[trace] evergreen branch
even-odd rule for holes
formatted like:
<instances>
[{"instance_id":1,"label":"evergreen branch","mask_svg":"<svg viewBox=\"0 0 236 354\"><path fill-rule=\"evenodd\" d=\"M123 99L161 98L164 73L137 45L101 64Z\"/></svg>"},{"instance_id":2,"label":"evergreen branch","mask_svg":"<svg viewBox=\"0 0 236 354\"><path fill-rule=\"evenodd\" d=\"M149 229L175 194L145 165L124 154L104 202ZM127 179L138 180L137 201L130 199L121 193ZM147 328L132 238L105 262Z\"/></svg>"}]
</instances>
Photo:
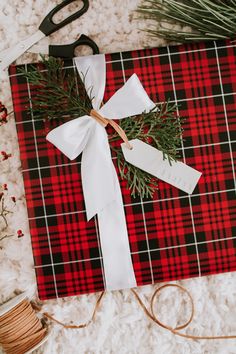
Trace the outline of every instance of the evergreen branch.
<instances>
[{"instance_id":1,"label":"evergreen branch","mask_svg":"<svg viewBox=\"0 0 236 354\"><path fill-rule=\"evenodd\" d=\"M120 121L120 125L125 132L129 140L134 139L139 139L163 152L163 159L167 158L170 164L172 161L176 161L179 157L178 149L181 145L181 139L183 131L182 127L183 119L184 118L176 116L176 105L171 104L168 102L157 104L153 110L136 117L130 117ZM137 192L142 197L152 197L158 186L156 178L146 172L143 171L124 160L123 155L119 148L112 145L115 141L120 141L120 137L117 135L109 136L109 141L112 149L117 157L119 170L121 178L127 180L127 186L131 191L131 196L136 196Z\"/></svg>"},{"instance_id":2,"label":"evergreen branch","mask_svg":"<svg viewBox=\"0 0 236 354\"><path fill-rule=\"evenodd\" d=\"M153 26L145 30L153 36L162 37L168 40L173 41L186 42L204 40L213 40L227 38L233 38L236 33L236 0L224 0L226 1L217 0L144 0L142 5L138 9L138 11L142 17L153 21ZM166 28L177 24L184 26L190 26L191 32L182 31Z\"/></svg>"},{"instance_id":3,"label":"evergreen branch","mask_svg":"<svg viewBox=\"0 0 236 354\"><path fill-rule=\"evenodd\" d=\"M27 70L21 70L31 86L32 97L31 100L31 113L35 119L44 117L47 120L60 119L64 121L65 118L72 119L87 114L89 115L92 108L92 98L87 95L84 85L79 76L74 73L70 74L64 67L63 61L58 59L52 58L46 59L42 56L43 71L33 65ZM167 102L157 105L153 110L148 113L144 113L136 117L131 117L121 120L120 124L129 139L139 139L153 146L163 152L163 159L168 158L169 163L178 158L178 148L181 144L182 130L181 126L183 119L176 116L176 106ZM127 186L131 191L132 197L138 194L142 197L152 197L158 186L157 179L145 172L125 161L123 154L119 146L121 141L120 136L112 131L109 135L109 142L114 155L117 159L117 163L121 178L127 181ZM93 92L91 87L90 93Z\"/></svg>"},{"instance_id":4,"label":"evergreen branch","mask_svg":"<svg viewBox=\"0 0 236 354\"><path fill-rule=\"evenodd\" d=\"M46 120L66 118L72 119L89 113L92 107L91 101L88 97L84 86L79 77L64 69L64 63L62 60L51 57L48 61L44 56L41 56L44 69L42 70L37 69L33 66L29 66L29 70L22 69L18 70L27 78L29 84L32 86L31 111L35 119L43 117Z\"/></svg>"},{"instance_id":5,"label":"evergreen branch","mask_svg":"<svg viewBox=\"0 0 236 354\"><path fill-rule=\"evenodd\" d=\"M141 197L152 198L154 193L158 188L158 180L154 177L148 173L140 169L124 160L123 155L121 151L117 149L116 151L117 157L117 163L119 170L121 178L122 179L127 181L127 188L131 191L131 195L135 198L137 194Z\"/></svg>"},{"instance_id":6,"label":"evergreen branch","mask_svg":"<svg viewBox=\"0 0 236 354\"><path fill-rule=\"evenodd\" d=\"M0 216L1 219L2 217L2 219L5 224L5 228L9 227L8 226L8 224L6 216L9 212L6 208L4 203L5 201L3 196L2 195L1 200Z\"/></svg>"},{"instance_id":7,"label":"evergreen branch","mask_svg":"<svg viewBox=\"0 0 236 354\"><path fill-rule=\"evenodd\" d=\"M13 237L15 235L11 234L9 235L4 235L4 236L0 238L0 241L4 240L4 239Z\"/></svg>"}]
</instances>

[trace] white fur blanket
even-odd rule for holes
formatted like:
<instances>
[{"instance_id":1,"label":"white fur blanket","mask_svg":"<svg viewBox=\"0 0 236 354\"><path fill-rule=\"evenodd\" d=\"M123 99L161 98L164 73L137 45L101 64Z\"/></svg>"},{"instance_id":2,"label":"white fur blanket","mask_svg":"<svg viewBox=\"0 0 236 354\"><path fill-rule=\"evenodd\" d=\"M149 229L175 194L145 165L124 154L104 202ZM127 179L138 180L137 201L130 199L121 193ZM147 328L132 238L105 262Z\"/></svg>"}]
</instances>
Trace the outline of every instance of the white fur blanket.
<instances>
[{"instance_id":1,"label":"white fur blanket","mask_svg":"<svg viewBox=\"0 0 236 354\"><path fill-rule=\"evenodd\" d=\"M57 325L52 325L50 339L36 352L47 354L101 353L132 354L149 354L153 353L164 354L236 354L236 340L222 341L218 340L210 341L195 341L177 337L154 324L146 317L130 291L117 291L106 295L95 321L88 328L79 330L66 330ZM0 245L0 303L13 296L15 290L26 290L30 284L35 284L35 278L28 225L16 132L13 116L8 123L0 128L0 149L12 154L9 160L0 162L0 184L8 183L10 195L14 195L18 200L14 214L9 221L10 227L14 230L23 229L25 236L19 239L15 237L2 241ZM82 18L51 36L51 43L61 43L72 42L80 32L90 35L98 44L102 52L110 52L140 48L148 45L155 46L163 44L162 40L148 40L145 33L139 30L145 25L137 19L134 12L140 0L93 0L88 11ZM194 320L187 332L197 335L210 334L236 334L236 273L232 273L177 282L187 288L193 295L196 311ZM0 0L0 50L15 43L21 38L35 30L41 19L45 8L50 4L58 3L61 1L39 0ZM59 319L67 323L71 321L78 323L84 322L89 318L96 300L96 295L89 295L44 302L43 310L53 314ZM168 290L161 298L160 308L162 320L173 325L178 321L183 322L185 313L179 314L181 299L177 296L171 296L172 292ZM11 97L7 74L1 77L0 98L11 111ZM147 285L138 291L146 301L155 288ZM33 55L28 54L19 59L18 63L38 59Z\"/></svg>"}]
</instances>

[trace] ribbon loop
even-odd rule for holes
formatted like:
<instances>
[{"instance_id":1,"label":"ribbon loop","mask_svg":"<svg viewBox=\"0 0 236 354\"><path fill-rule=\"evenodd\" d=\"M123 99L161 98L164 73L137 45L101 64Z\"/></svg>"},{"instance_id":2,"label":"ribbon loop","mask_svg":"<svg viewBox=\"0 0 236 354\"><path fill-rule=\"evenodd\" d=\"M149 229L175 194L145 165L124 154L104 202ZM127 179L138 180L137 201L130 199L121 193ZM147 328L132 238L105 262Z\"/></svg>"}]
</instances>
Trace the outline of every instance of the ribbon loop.
<instances>
[{"instance_id":1,"label":"ribbon loop","mask_svg":"<svg viewBox=\"0 0 236 354\"><path fill-rule=\"evenodd\" d=\"M71 160L73 160L79 156L83 151L88 142L90 136L94 129L96 122L92 120L90 116L83 116L65 123L50 131L47 136L46 139L53 144L64 154Z\"/></svg>"},{"instance_id":2,"label":"ribbon loop","mask_svg":"<svg viewBox=\"0 0 236 354\"><path fill-rule=\"evenodd\" d=\"M148 112L156 107L153 101L150 99L142 85L137 75L133 74L125 83L120 89L116 91L114 95L100 108L98 112L103 116L109 119L122 119L138 115L144 112Z\"/></svg>"}]
</instances>

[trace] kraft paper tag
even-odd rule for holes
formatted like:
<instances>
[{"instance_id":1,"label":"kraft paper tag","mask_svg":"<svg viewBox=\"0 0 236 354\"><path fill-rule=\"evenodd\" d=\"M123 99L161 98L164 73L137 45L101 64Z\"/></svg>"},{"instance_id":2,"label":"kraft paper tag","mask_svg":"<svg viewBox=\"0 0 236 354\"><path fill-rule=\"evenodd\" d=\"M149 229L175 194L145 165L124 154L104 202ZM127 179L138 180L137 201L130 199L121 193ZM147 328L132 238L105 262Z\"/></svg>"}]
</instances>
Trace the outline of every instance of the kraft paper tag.
<instances>
[{"instance_id":1,"label":"kraft paper tag","mask_svg":"<svg viewBox=\"0 0 236 354\"><path fill-rule=\"evenodd\" d=\"M132 150L128 149L125 143L121 144L122 150L126 161L160 179L191 195L195 188L202 173L196 170L182 162L178 161L171 161L171 166L168 159L163 160L163 153L159 150L138 139L134 139L129 141L133 148Z\"/></svg>"}]
</instances>

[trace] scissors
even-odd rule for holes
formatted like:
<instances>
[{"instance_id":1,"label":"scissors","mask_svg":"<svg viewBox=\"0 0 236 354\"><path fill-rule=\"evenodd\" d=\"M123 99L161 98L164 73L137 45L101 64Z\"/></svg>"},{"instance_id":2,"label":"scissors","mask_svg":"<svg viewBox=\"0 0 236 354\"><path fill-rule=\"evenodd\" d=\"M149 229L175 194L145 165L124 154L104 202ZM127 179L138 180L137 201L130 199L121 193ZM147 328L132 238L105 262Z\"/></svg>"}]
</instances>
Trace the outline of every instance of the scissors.
<instances>
[{"instance_id":1,"label":"scissors","mask_svg":"<svg viewBox=\"0 0 236 354\"><path fill-rule=\"evenodd\" d=\"M43 20L40 25L38 30L30 36L20 41L15 45L5 50L0 53L0 70L4 70L13 62L24 53L31 48L34 44L38 42L45 37L57 31L61 28L72 22L82 16L88 10L89 6L89 0L82 0L83 6L81 9L76 12L60 22L56 24L53 20L53 17L62 9L76 0L65 0L54 8L53 8ZM90 47L93 51L93 53L98 53L99 50L95 42L94 42L88 37L82 34L79 39L73 43L68 45L62 46L49 46L48 52L52 55L66 57L73 57L75 49L80 45L86 45ZM64 49L65 53L63 54Z\"/></svg>"},{"instance_id":2,"label":"scissors","mask_svg":"<svg viewBox=\"0 0 236 354\"><path fill-rule=\"evenodd\" d=\"M62 45L50 45L48 41L42 41L42 45L37 45L37 44L28 49L27 52L37 54L46 54L50 56L64 58L72 58L76 56L76 48L80 47L81 46L87 46L91 48L94 55L95 54L99 54L99 49L97 45L92 39L87 36L83 34L80 34L78 39L74 42L70 44Z\"/></svg>"}]
</instances>

